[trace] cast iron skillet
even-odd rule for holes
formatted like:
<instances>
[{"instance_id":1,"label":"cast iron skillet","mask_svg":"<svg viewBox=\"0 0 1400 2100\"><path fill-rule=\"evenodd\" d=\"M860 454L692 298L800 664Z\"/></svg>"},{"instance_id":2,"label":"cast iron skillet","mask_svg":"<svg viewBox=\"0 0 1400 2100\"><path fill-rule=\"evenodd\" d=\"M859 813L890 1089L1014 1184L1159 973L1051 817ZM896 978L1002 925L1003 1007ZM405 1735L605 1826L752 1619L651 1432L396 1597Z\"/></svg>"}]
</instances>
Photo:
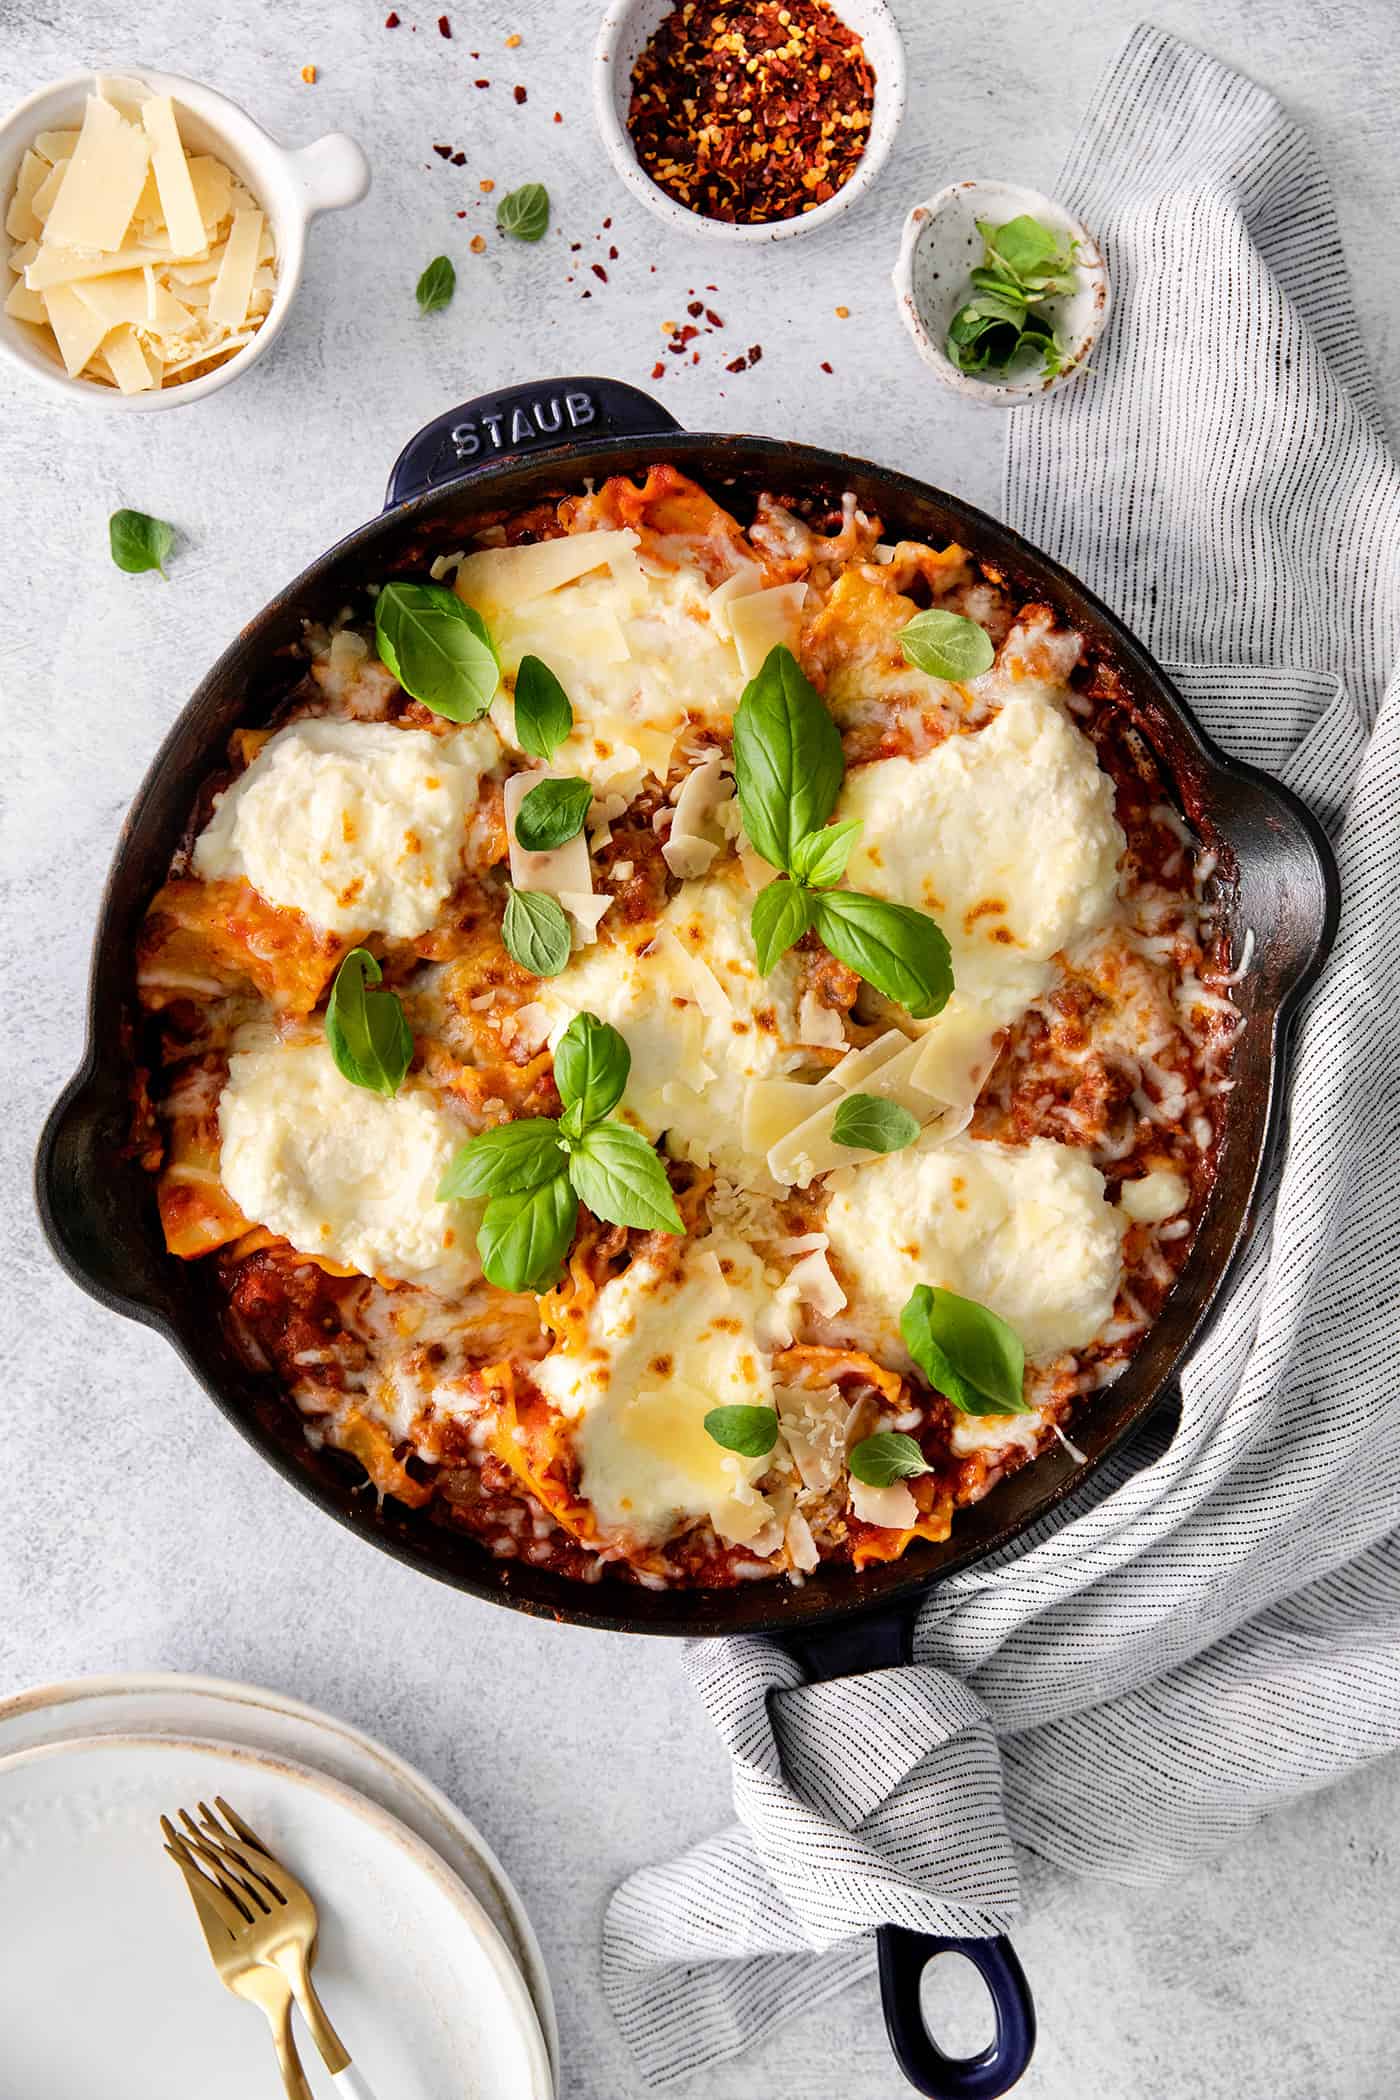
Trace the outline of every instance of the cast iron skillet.
<instances>
[{"instance_id":1,"label":"cast iron skillet","mask_svg":"<svg viewBox=\"0 0 1400 2100\"><path fill-rule=\"evenodd\" d=\"M38 1205L50 1241L69 1274L102 1303L163 1333L220 1408L281 1472L326 1511L383 1550L474 1595L574 1624L667 1635L777 1634L819 1679L908 1662L916 1608L930 1583L999 1549L1053 1509L1160 1400L1206 1321L1248 1232L1265 1157L1282 1121L1287 1025L1330 948L1339 904L1335 863L1315 821L1295 798L1258 771L1229 759L1202 732L1161 670L1101 603L1058 566L979 510L906 476L827 451L756 437L684 433L647 395L608 379L572 379L510 389L449 411L412 439L392 471L385 512L322 556L246 627L204 681L164 742L125 823L100 914L90 988L88 1045L81 1067L51 1113L38 1150ZM295 1411L231 1353L204 1267L171 1261L163 1249L150 1178L126 1155L131 958L142 916L183 829L194 788L221 759L232 727L265 719L296 678L303 620L328 620L365 584L423 568L485 522L613 473L639 470L669 460L739 506L762 488L801 499L850 491L894 533L938 544L955 539L1070 621L1121 683L1139 727L1192 825L1221 858L1237 941L1254 929L1254 963L1236 994L1246 1013L1217 1184L1184 1274L1129 1370L1074 1425L1085 1461L1048 1453L962 1513L947 1543L919 1543L898 1562L865 1572L822 1570L800 1589L754 1584L723 1592L656 1592L619 1583L583 1586L522 1562L497 1561L470 1538L391 1503L380 1511L353 1459L306 1446ZM944 1940L885 1926L878 1938L886 2021L900 2065L919 2090L949 2100L991 2100L1017 2081L1034 2047L1034 2015L1024 1977L1006 1940ZM997 2037L979 2057L951 2061L926 2032L918 1997L927 1960L951 1946L978 1964L995 2002Z\"/></svg>"}]
</instances>

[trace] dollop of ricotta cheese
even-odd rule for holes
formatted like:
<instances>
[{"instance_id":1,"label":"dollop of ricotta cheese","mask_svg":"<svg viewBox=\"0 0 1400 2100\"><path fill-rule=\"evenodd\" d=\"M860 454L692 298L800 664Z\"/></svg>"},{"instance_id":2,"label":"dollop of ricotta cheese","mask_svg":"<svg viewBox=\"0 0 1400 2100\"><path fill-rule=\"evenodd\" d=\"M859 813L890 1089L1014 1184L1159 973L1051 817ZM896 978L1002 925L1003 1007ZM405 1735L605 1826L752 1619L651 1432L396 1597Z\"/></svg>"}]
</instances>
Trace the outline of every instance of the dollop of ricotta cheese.
<instances>
[{"instance_id":1,"label":"dollop of ricotta cheese","mask_svg":"<svg viewBox=\"0 0 1400 2100\"><path fill-rule=\"evenodd\" d=\"M1049 1359L1092 1341L1112 1315L1122 1264L1123 1217L1106 1199L1106 1181L1083 1150L1040 1138L1018 1147L963 1136L941 1143L926 1136L898 1153L832 1174L825 1228L851 1302L835 1324L882 1362L909 1367L899 1330L900 1315L916 1284L942 1287L986 1306L1015 1329L1031 1362Z\"/></svg>"},{"instance_id":2,"label":"dollop of ricotta cheese","mask_svg":"<svg viewBox=\"0 0 1400 2100\"><path fill-rule=\"evenodd\" d=\"M426 1091L408 1082L392 1099L355 1086L340 1074L324 1041L280 1042L268 1030L252 1027L239 1031L219 1107L222 1183L245 1217L284 1237L300 1252L323 1256L367 1275L424 1285L444 1293L463 1288L481 1276L475 1238L482 1208L475 1204L436 1201L437 1184L466 1132L445 1115Z\"/></svg>"},{"instance_id":3,"label":"dollop of ricotta cheese","mask_svg":"<svg viewBox=\"0 0 1400 2100\"><path fill-rule=\"evenodd\" d=\"M640 1257L598 1291L584 1329L532 1367L531 1377L561 1414L572 1422L582 1493L592 1504L602 1528L653 1543L708 1515L722 1540L774 1551L782 1535L767 1502L754 1486L773 1462L769 1456L748 1458L722 1448L703 1427L707 1412L726 1405L773 1407L772 1352L792 1342L795 1293L789 1286L770 1287L754 1252L739 1239L715 1236L684 1244L677 1267L669 1257Z\"/></svg>"},{"instance_id":4,"label":"dollop of ricotta cheese","mask_svg":"<svg viewBox=\"0 0 1400 2100\"><path fill-rule=\"evenodd\" d=\"M428 930L459 876L481 778L500 758L499 742L489 724L474 724L445 736L379 723L308 717L272 735L243 774L218 799L213 816L194 846L194 870L207 880L243 876L272 904L301 912L318 927L344 936L374 931L410 939Z\"/></svg>"}]
</instances>

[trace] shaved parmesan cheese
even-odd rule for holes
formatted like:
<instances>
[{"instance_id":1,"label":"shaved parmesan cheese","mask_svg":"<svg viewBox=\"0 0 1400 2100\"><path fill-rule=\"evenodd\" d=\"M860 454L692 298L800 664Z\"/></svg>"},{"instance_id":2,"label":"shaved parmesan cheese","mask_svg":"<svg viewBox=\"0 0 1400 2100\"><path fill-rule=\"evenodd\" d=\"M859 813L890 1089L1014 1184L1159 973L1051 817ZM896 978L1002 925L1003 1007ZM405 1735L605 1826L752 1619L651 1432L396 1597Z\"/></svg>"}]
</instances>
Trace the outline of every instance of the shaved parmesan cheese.
<instances>
[{"instance_id":1,"label":"shaved parmesan cheese","mask_svg":"<svg viewBox=\"0 0 1400 2100\"><path fill-rule=\"evenodd\" d=\"M729 609L736 598L760 590L763 586L763 572L756 564L746 561L710 592L707 604L710 619L715 631L725 639L733 639L729 618Z\"/></svg>"},{"instance_id":2,"label":"shaved parmesan cheese","mask_svg":"<svg viewBox=\"0 0 1400 2100\"><path fill-rule=\"evenodd\" d=\"M80 137L48 216L45 231L48 241L88 253L109 252L120 249L144 183L149 157L149 140L98 95L87 97Z\"/></svg>"},{"instance_id":3,"label":"shaved parmesan cheese","mask_svg":"<svg viewBox=\"0 0 1400 2100\"><path fill-rule=\"evenodd\" d=\"M811 1528L800 1511L794 1509L788 1517L784 1535L784 1541L793 1566L804 1573L814 1571L820 1565L820 1557Z\"/></svg>"},{"instance_id":4,"label":"shaved parmesan cheese","mask_svg":"<svg viewBox=\"0 0 1400 2100\"><path fill-rule=\"evenodd\" d=\"M45 173L44 179L33 195L31 202L31 216L37 223L34 230L38 234L51 214L53 205L70 162L62 159Z\"/></svg>"},{"instance_id":5,"label":"shaved parmesan cheese","mask_svg":"<svg viewBox=\"0 0 1400 2100\"><path fill-rule=\"evenodd\" d=\"M463 600L480 612L490 625L499 614L528 601L550 593L605 565L625 577L636 569L637 534L630 530L574 533L528 545L488 549L466 556L458 571L455 588Z\"/></svg>"},{"instance_id":6,"label":"shaved parmesan cheese","mask_svg":"<svg viewBox=\"0 0 1400 2100\"><path fill-rule=\"evenodd\" d=\"M211 234L232 211L231 199L233 179L228 168L213 156L192 156L187 163L191 185L205 230Z\"/></svg>"},{"instance_id":7,"label":"shaved parmesan cheese","mask_svg":"<svg viewBox=\"0 0 1400 2100\"><path fill-rule=\"evenodd\" d=\"M728 607L728 622L744 676L754 678L773 647L782 645L795 652L801 627L801 615L806 596L806 584L799 581L738 596Z\"/></svg>"},{"instance_id":8,"label":"shaved parmesan cheese","mask_svg":"<svg viewBox=\"0 0 1400 2100\"><path fill-rule=\"evenodd\" d=\"M918 1507L910 1490L904 1482L897 1481L885 1487L873 1487L852 1476L849 1481L850 1503L854 1515L862 1522L885 1529L906 1530L912 1528L918 1519Z\"/></svg>"},{"instance_id":9,"label":"shaved parmesan cheese","mask_svg":"<svg viewBox=\"0 0 1400 2100\"><path fill-rule=\"evenodd\" d=\"M47 324L47 312L42 294L30 291L21 277L14 282L5 301L4 312L10 316L29 323Z\"/></svg>"},{"instance_id":10,"label":"shaved parmesan cheese","mask_svg":"<svg viewBox=\"0 0 1400 2100\"><path fill-rule=\"evenodd\" d=\"M211 324L229 329L237 328L244 320L258 258L258 247L263 225L263 215L260 210L240 210L235 213L232 228L209 302L208 315Z\"/></svg>"},{"instance_id":11,"label":"shaved parmesan cheese","mask_svg":"<svg viewBox=\"0 0 1400 2100\"><path fill-rule=\"evenodd\" d=\"M103 347L107 362L122 394L131 394L147 390L158 383L162 369L159 363L153 364L149 354L144 350L133 328L128 326L116 329L104 338Z\"/></svg>"},{"instance_id":12,"label":"shaved parmesan cheese","mask_svg":"<svg viewBox=\"0 0 1400 2100\"><path fill-rule=\"evenodd\" d=\"M1126 1181L1120 1187L1119 1206L1126 1216L1135 1222L1148 1223L1163 1222L1185 1209L1190 1199L1190 1188L1184 1176L1172 1169L1156 1169L1137 1179Z\"/></svg>"},{"instance_id":13,"label":"shaved parmesan cheese","mask_svg":"<svg viewBox=\"0 0 1400 2100\"><path fill-rule=\"evenodd\" d=\"M597 894L563 891L559 893L559 902L574 921L580 938L579 945L586 946L597 939L599 923L614 901L613 897L606 893Z\"/></svg>"},{"instance_id":14,"label":"shaved parmesan cheese","mask_svg":"<svg viewBox=\"0 0 1400 2100\"><path fill-rule=\"evenodd\" d=\"M775 1141L768 1154L768 1171L781 1183L806 1187L816 1175L880 1156L839 1142L834 1135L835 1115L842 1100L857 1091L898 1103L926 1125L925 1142L943 1141L956 1135L970 1119L973 1096L952 1111L918 1083L917 1069L924 1052L923 1040L899 1037L894 1053L860 1067L854 1084L843 1068L852 1061L845 1059L818 1089L808 1089L810 1114Z\"/></svg>"},{"instance_id":15,"label":"shaved parmesan cheese","mask_svg":"<svg viewBox=\"0 0 1400 2100\"><path fill-rule=\"evenodd\" d=\"M808 990L803 996L799 1010L799 1040L806 1045L830 1048L844 1048L847 1040L841 1014L821 1001L814 991Z\"/></svg>"},{"instance_id":16,"label":"shaved parmesan cheese","mask_svg":"<svg viewBox=\"0 0 1400 2100\"><path fill-rule=\"evenodd\" d=\"M80 281L67 292L67 297L74 297L102 322L103 330L146 322L149 299L146 273L140 269L119 271L103 277Z\"/></svg>"},{"instance_id":17,"label":"shaved parmesan cheese","mask_svg":"<svg viewBox=\"0 0 1400 2100\"><path fill-rule=\"evenodd\" d=\"M56 245L46 232L46 238L33 259L25 268L26 283L33 289L46 290L55 285L71 284L81 280L106 276L117 270L138 270L148 263L164 269L170 262L169 251L136 242L102 255Z\"/></svg>"},{"instance_id":18,"label":"shaved parmesan cheese","mask_svg":"<svg viewBox=\"0 0 1400 2100\"><path fill-rule=\"evenodd\" d=\"M152 96L142 104L141 117L150 142L152 164L162 212L174 253L197 255L208 247L208 238L178 130L173 102L169 96ZM247 297L230 319L232 326L243 320Z\"/></svg>"},{"instance_id":19,"label":"shaved parmesan cheese","mask_svg":"<svg viewBox=\"0 0 1400 2100\"><path fill-rule=\"evenodd\" d=\"M520 845L514 829L519 808L526 795L543 780L564 776L545 768L513 774L505 783L504 809L508 840L511 883L517 888L545 892L561 898L566 891L579 897L593 896L592 870L587 839L583 830L561 846L546 852L533 852Z\"/></svg>"},{"instance_id":20,"label":"shaved parmesan cheese","mask_svg":"<svg viewBox=\"0 0 1400 2100\"><path fill-rule=\"evenodd\" d=\"M31 150L25 152L20 164L15 187L8 209L5 224L6 232L18 242L36 238L42 230L42 217L34 208L34 200L51 178L52 172L48 164Z\"/></svg>"},{"instance_id":21,"label":"shaved parmesan cheese","mask_svg":"<svg viewBox=\"0 0 1400 2100\"><path fill-rule=\"evenodd\" d=\"M716 749L689 772L677 796L670 836L661 850L668 866L681 879L693 879L706 873L724 841L718 822L719 805L733 798L732 782L723 774L723 754Z\"/></svg>"},{"instance_id":22,"label":"shaved parmesan cheese","mask_svg":"<svg viewBox=\"0 0 1400 2100\"><path fill-rule=\"evenodd\" d=\"M71 158L80 137L80 131L75 129L40 133L34 143L34 151L52 166L59 160Z\"/></svg>"},{"instance_id":23,"label":"shaved parmesan cheese","mask_svg":"<svg viewBox=\"0 0 1400 2100\"><path fill-rule=\"evenodd\" d=\"M824 1249L814 1249L795 1264L788 1273L787 1282L796 1289L799 1300L824 1317L833 1317L846 1307L847 1297L831 1270Z\"/></svg>"},{"instance_id":24,"label":"shaved parmesan cheese","mask_svg":"<svg viewBox=\"0 0 1400 2100\"><path fill-rule=\"evenodd\" d=\"M108 324L89 310L70 287L57 286L44 293L43 300L47 321L57 343L68 377L78 377L108 333Z\"/></svg>"},{"instance_id":25,"label":"shaved parmesan cheese","mask_svg":"<svg viewBox=\"0 0 1400 2100\"><path fill-rule=\"evenodd\" d=\"M804 1387L776 1387L774 1394L784 1438L805 1489L820 1494L835 1485L845 1471L847 1430L854 1410L833 1383L820 1392Z\"/></svg>"}]
</instances>

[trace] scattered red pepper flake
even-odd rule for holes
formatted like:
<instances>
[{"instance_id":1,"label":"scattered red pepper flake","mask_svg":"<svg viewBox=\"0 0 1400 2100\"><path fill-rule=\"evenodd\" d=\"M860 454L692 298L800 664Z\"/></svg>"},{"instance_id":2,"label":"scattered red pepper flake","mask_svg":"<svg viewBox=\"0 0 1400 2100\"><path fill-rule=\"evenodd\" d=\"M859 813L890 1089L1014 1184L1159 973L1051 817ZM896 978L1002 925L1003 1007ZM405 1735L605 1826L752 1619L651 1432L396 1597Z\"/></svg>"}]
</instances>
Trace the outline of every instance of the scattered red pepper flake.
<instances>
[{"instance_id":1,"label":"scattered red pepper flake","mask_svg":"<svg viewBox=\"0 0 1400 2100\"><path fill-rule=\"evenodd\" d=\"M730 372L735 373L742 372L747 369L748 359L742 354L727 363L725 369Z\"/></svg>"},{"instance_id":2,"label":"scattered red pepper flake","mask_svg":"<svg viewBox=\"0 0 1400 2100\"><path fill-rule=\"evenodd\" d=\"M449 144L434 143L432 150L442 159L450 161L454 149Z\"/></svg>"},{"instance_id":3,"label":"scattered red pepper flake","mask_svg":"<svg viewBox=\"0 0 1400 2100\"><path fill-rule=\"evenodd\" d=\"M582 299L588 299L592 297L592 293L590 289L585 289L580 295Z\"/></svg>"},{"instance_id":4,"label":"scattered red pepper flake","mask_svg":"<svg viewBox=\"0 0 1400 2100\"><path fill-rule=\"evenodd\" d=\"M317 67L313 64L302 65L300 76L304 84L315 84L317 79Z\"/></svg>"},{"instance_id":5,"label":"scattered red pepper flake","mask_svg":"<svg viewBox=\"0 0 1400 2100\"><path fill-rule=\"evenodd\" d=\"M506 48L515 48L519 47L522 41L522 36L518 33L512 33L506 37L505 42Z\"/></svg>"},{"instance_id":6,"label":"scattered red pepper flake","mask_svg":"<svg viewBox=\"0 0 1400 2100\"><path fill-rule=\"evenodd\" d=\"M471 238L470 245L471 252L478 254L485 252L487 244L484 236L478 233Z\"/></svg>"},{"instance_id":7,"label":"scattered red pepper flake","mask_svg":"<svg viewBox=\"0 0 1400 2100\"><path fill-rule=\"evenodd\" d=\"M610 230L613 222L610 216L604 219L602 223L604 231Z\"/></svg>"},{"instance_id":8,"label":"scattered red pepper flake","mask_svg":"<svg viewBox=\"0 0 1400 2100\"><path fill-rule=\"evenodd\" d=\"M527 89L522 85L518 84L513 87L513 94L515 102L519 105L525 104L527 100Z\"/></svg>"},{"instance_id":9,"label":"scattered red pepper flake","mask_svg":"<svg viewBox=\"0 0 1400 2100\"><path fill-rule=\"evenodd\" d=\"M610 245L608 252L609 260L614 261L618 259L619 251L615 245Z\"/></svg>"},{"instance_id":10,"label":"scattered red pepper flake","mask_svg":"<svg viewBox=\"0 0 1400 2100\"><path fill-rule=\"evenodd\" d=\"M627 123L641 167L669 196L703 216L731 223L762 223L799 216L827 201L851 178L865 148L872 120L875 79L860 40L824 0L686 0L663 19L634 65Z\"/></svg>"},{"instance_id":11,"label":"scattered red pepper flake","mask_svg":"<svg viewBox=\"0 0 1400 2100\"><path fill-rule=\"evenodd\" d=\"M750 366L757 364L762 358L763 353L761 345L752 345L748 351L748 358Z\"/></svg>"},{"instance_id":12,"label":"scattered red pepper flake","mask_svg":"<svg viewBox=\"0 0 1400 2100\"><path fill-rule=\"evenodd\" d=\"M466 153L460 150L455 152L451 156L451 164L455 167L463 167L466 163Z\"/></svg>"},{"instance_id":13,"label":"scattered red pepper flake","mask_svg":"<svg viewBox=\"0 0 1400 2100\"><path fill-rule=\"evenodd\" d=\"M699 317L703 312L703 302L699 300L694 300L687 304L687 313L693 317Z\"/></svg>"},{"instance_id":14,"label":"scattered red pepper flake","mask_svg":"<svg viewBox=\"0 0 1400 2100\"><path fill-rule=\"evenodd\" d=\"M850 317L850 308L844 305L837 305L834 309L835 317L843 319Z\"/></svg>"},{"instance_id":15,"label":"scattered red pepper flake","mask_svg":"<svg viewBox=\"0 0 1400 2100\"><path fill-rule=\"evenodd\" d=\"M459 219L465 219L467 215L466 210L458 210L455 215Z\"/></svg>"},{"instance_id":16,"label":"scattered red pepper flake","mask_svg":"<svg viewBox=\"0 0 1400 2100\"><path fill-rule=\"evenodd\" d=\"M489 78L479 78L474 81L474 85L479 89L486 89L490 87L491 83Z\"/></svg>"},{"instance_id":17,"label":"scattered red pepper flake","mask_svg":"<svg viewBox=\"0 0 1400 2100\"><path fill-rule=\"evenodd\" d=\"M663 361L658 361L654 365L651 372L651 378L654 380L662 378L665 374L666 368Z\"/></svg>"},{"instance_id":18,"label":"scattered red pepper flake","mask_svg":"<svg viewBox=\"0 0 1400 2100\"><path fill-rule=\"evenodd\" d=\"M489 194L494 191L495 185L494 179L490 178L482 178L479 183L479 189L484 194Z\"/></svg>"},{"instance_id":19,"label":"scattered red pepper flake","mask_svg":"<svg viewBox=\"0 0 1400 2100\"><path fill-rule=\"evenodd\" d=\"M451 24L446 14L439 16L437 25L441 36L450 40L452 35Z\"/></svg>"},{"instance_id":20,"label":"scattered red pepper flake","mask_svg":"<svg viewBox=\"0 0 1400 2100\"><path fill-rule=\"evenodd\" d=\"M590 265L592 272L601 282L606 283L608 282L607 272L603 265L596 263Z\"/></svg>"},{"instance_id":21,"label":"scattered red pepper flake","mask_svg":"<svg viewBox=\"0 0 1400 2100\"><path fill-rule=\"evenodd\" d=\"M821 370L829 375L833 373L833 367L828 361L822 361L820 367Z\"/></svg>"},{"instance_id":22,"label":"scattered red pepper flake","mask_svg":"<svg viewBox=\"0 0 1400 2100\"><path fill-rule=\"evenodd\" d=\"M553 114L552 121L556 124L562 124L563 120L561 112L557 111Z\"/></svg>"},{"instance_id":23,"label":"scattered red pepper flake","mask_svg":"<svg viewBox=\"0 0 1400 2100\"><path fill-rule=\"evenodd\" d=\"M397 12L392 12L386 17L384 25L386 29L393 29L400 26L400 18Z\"/></svg>"},{"instance_id":24,"label":"scattered red pepper flake","mask_svg":"<svg viewBox=\"0 0 1400 2100\"><path fill-rule=\"evenodd\" d=\"M704 309L706 320L715 328L721 328L725 325L722 320L714 310L708 307Z\"/></svg>"},{"instance_id":25,"label":"scattered red pepper flake","mask_svg":"<svg viewBox=\"0 0 1400 2100\"><path fill-rule=\"evenodd\" d=\"M580 252L582 247L582 242L570 242L570 252L575 253Z\"/></svg>"}]
</instances>

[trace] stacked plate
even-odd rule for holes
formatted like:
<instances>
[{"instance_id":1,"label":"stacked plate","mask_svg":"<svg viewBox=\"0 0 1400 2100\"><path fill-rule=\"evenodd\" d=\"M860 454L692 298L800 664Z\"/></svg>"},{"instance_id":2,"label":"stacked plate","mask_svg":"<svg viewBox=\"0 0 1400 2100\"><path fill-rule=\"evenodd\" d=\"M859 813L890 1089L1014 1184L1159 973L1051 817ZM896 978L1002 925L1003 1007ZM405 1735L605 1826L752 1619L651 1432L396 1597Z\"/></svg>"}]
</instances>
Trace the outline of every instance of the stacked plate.
<instances>
[{"instance_id":1,"label":"stacked plate","mask_svg":"<svg viewBox=\"0 0 1400 2100\"><path fill-rule=\"evenodd\" d=\"M223 1793L315 1894L321 1923L316 1979L326 2005L371 2088L396 2100L554 2100L558 2034L541 1954L518 1898L486 1841L440 1792L372 1738L295 1701L251 1687L192 1676L92 1678L0 1701L0 2033L4 2033L3 2099L48 2100L99 2090L109 2100L198 2092L202 2100L251 2100L282 2088L262 2018L219 1987L182 1880L160 1851L158 1815ZM302 2057L317 2100L336 2091L303 2031Z\"/></svg>"}]
</instances>

